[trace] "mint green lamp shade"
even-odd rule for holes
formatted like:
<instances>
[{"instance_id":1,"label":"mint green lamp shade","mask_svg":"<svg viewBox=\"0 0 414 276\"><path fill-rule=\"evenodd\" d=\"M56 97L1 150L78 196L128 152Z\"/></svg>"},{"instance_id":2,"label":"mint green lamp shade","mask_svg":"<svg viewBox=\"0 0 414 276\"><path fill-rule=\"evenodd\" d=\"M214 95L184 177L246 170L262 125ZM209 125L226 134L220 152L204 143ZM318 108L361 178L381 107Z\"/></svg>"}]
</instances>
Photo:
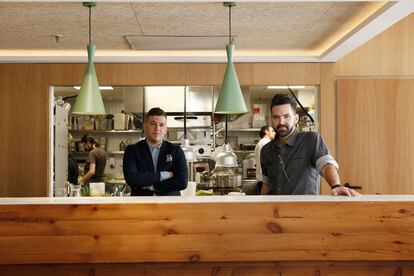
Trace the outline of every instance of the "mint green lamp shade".
<instances>
[{"instance_id":1,"label":"mint green lamp shade","mask_svg":"<svg viewBox=\"0 0 414 276\"><path fill-rule=\"evenodd\" d=\"M105 110L102 98L100 91L95 69L93 62L93 57L95 52L96 46L94 45L87 45L88 57L88 63L86 71L83 80L80 91L76 99L72 112L73 114L86 115L105 115Z\"/></svg>"},{"instance_id":2,"label":"mint green lamp shade","mask_svg":"<svg viewBox=\"0 0 414 276\"><path fill-rule=\"evenodd\" d=\"M228 60L226 69L219 96L216 105L214 112L218 114L242 114L248 112L243 96L237 76L233 62L233 54L235 46L232 44L226 45L227 57Z\"/></svg>"}]
</instances>

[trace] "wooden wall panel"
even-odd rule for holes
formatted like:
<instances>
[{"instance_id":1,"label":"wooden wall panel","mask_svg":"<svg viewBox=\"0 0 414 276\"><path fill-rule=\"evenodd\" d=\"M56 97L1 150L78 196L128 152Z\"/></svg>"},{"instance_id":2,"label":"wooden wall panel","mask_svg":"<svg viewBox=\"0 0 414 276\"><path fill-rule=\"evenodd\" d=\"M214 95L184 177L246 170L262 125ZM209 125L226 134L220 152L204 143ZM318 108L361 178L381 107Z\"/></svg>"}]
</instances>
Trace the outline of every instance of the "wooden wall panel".
<instances>
[{"instance_id":1,"label":"wooden wall panel","mask_svg":"<svg viewBox=\"0 0 414 276\"><path fill-rule=\"evenodd\" d=\"M223 62L223 64L213 63L215 64L186 64L186 78L191 85L221 85L223 78L226 66Z\"/></svg>"},{"instance_id":2,"label":"wooden wall panel","mask_svg":"<svg viewBox=\"0 0 414 276\"><path fill-rule=\"evenodd\" d=\"M0 108L1 112L0 119L0 145L5 145L8 140L10 135L7 130L9 126L7 122L6 118L3 114L10 112L9 104L7 100L9 100L10 96L8 91L5 91L5 89L1 89L0 94ZM8 171L8 158L5 153L1 152L0 155L0 174L3 178L8 174L7 169ZM5 84L8 80L8 75L6 66L0 66L0 84ZM7 192L7 186L4 182L4 184L0 184L0 195L5 195Z\"/></svg>"},{"instance_id":3,"label":"wooden wall panel","mask_svg":"<svg viewBox=\"0 0 414 276\"><path fill-rule=\"evenodd\" d=\"M49 151L48 144L49 134L48 130L49 120L49 104L47 80L48 74L48 66L36 64L30 65L21 65L15 64L6 66L2 65L2 75L0 84L2 88L1 96L2 108L2 125L0 126L2 134L0 142L2 146L1 152L2 158L2 186L0 190L1 195L16 196L47 195L48 171L48 155ZM39 183L46 183L40 186ZM43 90L43 94L38 92Z\"/></svg>"},{"instance_id":4,"label":"wooden wall panel","mask_svg":"<svg viewBox=\"0 0 414 276\"><path fill-rule=\"evenodd\" d=\"M365 186L363 192L371 194L377 193L386 194L414 194L414 177L414 121L410 118L414 118L414 79L338 79L337 83L338 103L338 141L341 180Z\"/></svg>"},{"instance_id":5,"label":"wooden wall panel","mask_svg":"<svg viewBox=\"0 0 414 276\"><path fill-rule=\"evenodd\" d=\"M336 76L414 76L414 37L411 32L414 28L414 13L378 35L340 60L336 64Z\"/></svg>"},{"instance_id":6,"label":"wooden wall panel","mask_svg":"<svg viewBox=\"0 0 414 276\"><path fill-rule=\"evenodd\" d=\"M82 79L86 70L86 64L45 64L48 68L45 76L45 80L48 85L55 85L66 86L81 85ZM98 81L102 81L100 75L97 73ZM39 91L36 93L44 93L43 91Z\"/></svg>"},{"instance_id":7,"label":"wooden wall panel","mask_svg":"<svg viewBox=\"0 0 414 276\"><path fill-rule=\"evenodd\" d=\"M226 64L222 63L216 63L208 64L210 63L199 64L193 63L195 64L186 64L186 79L188 85L216 85L218 86L222 83L226 67ZM242 85L251 85L253 82L253 65L250 63L236 63L235 67L239 82Z\"/></svg>"},{"instance_id":8,"label":"wooden wall panel","mask_svg":"<svg viewBox=\"0 0 414 276\"><path fill-rule=\"evenodd\" d=\"M185 64L97 64L97 74L102 72L101 81L106 84L119 85L182 85L186 83L185 74Z\"/></svg>"},{"instance_id":9,"label":"wooden wall panel","mask_svg":"<svg viewBox=\"0 0 414 276\"><path fill-rule=\"evenodd\" d=\"M414 203L409 201L405 202L352 201L324 202L210 203L119 204L43 205L2 205L0 212L0 264L127 263L145 263L150 262L169 263L174 262L185 263L290 261L294 262L321 261L367 262L372 261L414 261ZM351 212L343 210L356 210Z\"/></svg>"},{"instance_id":10,"label":"wooden wall panel","mask_svg":"<svg viewBox=\"0 0 414 276\"><path fill-rule=\"evenodd\" d=\"M253 84L260 85L319 85L320 81L320 63L255 63L253 66Z\"/></svg>"},{"instance_id":11,"label":"wooden wall panel","mask_svg":"<svg viewBox=\"0 0 414 276\"><path fill-rule=\"evenodd\" d=\"M412 99L412 93L400 91L408 89L406 85L381 87L384 81L380 79L414 78L414 38L412 34L414 27L414 13L383 32L335 63L335 77L363 77L368 81L350 84L341 84L342 89L347 91L336 91L341 98L338 102L338 111L342 117L338 125L340 155L341 176L343 181L359 182L367 188L362 192L367 193L413 193L412 182L413 178L412 165L414 161L411 148L414 134L408 129L413 127L410 120L412 113L411 109L406 109ZM365 109L361 102L368 102L369 111ZM358 128L359 133L351 133L350 129ZM384 89L390 89L386 95ZM362 91L365 87L368 91ZM395 94L400 93L401 97ZM363 134L367 130L367 135Z\"/></svg>"}]
</instances>

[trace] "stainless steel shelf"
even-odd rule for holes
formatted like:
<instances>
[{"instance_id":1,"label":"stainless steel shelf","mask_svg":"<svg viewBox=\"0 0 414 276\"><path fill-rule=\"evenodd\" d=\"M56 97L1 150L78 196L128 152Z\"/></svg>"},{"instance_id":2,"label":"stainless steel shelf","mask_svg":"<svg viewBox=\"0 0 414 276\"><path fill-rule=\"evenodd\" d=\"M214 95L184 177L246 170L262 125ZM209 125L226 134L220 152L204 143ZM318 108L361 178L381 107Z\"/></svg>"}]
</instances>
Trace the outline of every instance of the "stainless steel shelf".
<instances>
[{"instance_id":1,"label":"stainless steel shelf","mask_svg":"<svg viewBox=\"0 0 414 276\"><path fill-rule=\"evenodd\" d=\"M124 151L106 151L106 153L110 155L111 154L124 154ZM77 155L85 155L89 153L86 151L79 151L77 152L72 152L72 154Z\"/></svg>"},{"instance_id":2,"label":"stainless steel shelf","mask_svg":"<svg viewBox=\"0 0 414 276\"><path fill-rule=\"evenodd\" d=\"M240 153L245 154L254 153L254 150L233 150L234 153Z\"/></svg>"},{"instance_id":3,"label":"stainless steel shelf","mask_svg":"<svg viewBox=\"0 0 414 276\"><path fill-rule=\"evenodd\" d=\"M141 130L75 130L69 129L69 132L74 133L140 133L143 131ZM187 127L187 130L191 130L195 131L198 130L203 131L208 130L212 127L208 126L204 127L197 126L199 127ZM183 130L183 127L168 127L168 129L169 131L174 130Z\"/></svg>"},{"instance_id":4,"label":"stainless steel shelf","mask_svg":"<svg viewBox=\"0 0 414 276\"><path fill-rule=\"evenodd\" d=\"M143 131L141 130L75 130L69 129L69 132L74 133L85 133L83 134L90 133L104 133L117 134L134 133L140 133Z\"/></svg>"},{"instance_id":5,"label":"stainless steel shelf","mask_svg":"<svg viewBox=\"0 0 414 276\"><path fill-rule=\"evenodd\" d=\"M260 128L250 128L246 129L228 129L228 132L259 132L260 130Z\"/></svg>"},{"instance_id":6,"label":"stainless steel shelf","mask_svg":"<svg viewBox=\"0 0 414 276\"><path fill-rule=\"evenodd\" d=\"M205 127L199 126L195 127L195 126L190 127L186 126L187 130L199 130L203 131L211 129L211 127L209 126L203 126ZM181 127L168 127L167 125L168 130L182 130L185 128Z\"/></svg>"}]
</instances>

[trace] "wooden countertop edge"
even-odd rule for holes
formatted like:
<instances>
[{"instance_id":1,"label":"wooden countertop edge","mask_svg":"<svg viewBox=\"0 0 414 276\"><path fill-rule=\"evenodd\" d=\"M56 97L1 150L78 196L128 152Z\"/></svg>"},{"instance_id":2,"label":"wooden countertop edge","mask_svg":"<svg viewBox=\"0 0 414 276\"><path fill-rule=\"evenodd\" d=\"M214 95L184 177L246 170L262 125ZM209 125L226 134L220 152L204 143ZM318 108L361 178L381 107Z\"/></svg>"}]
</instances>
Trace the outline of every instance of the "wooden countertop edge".
<instances>
[{"instance_id":1,"label":"wooden countertop edge","mask_svg":"<svg viewBox=\"0 0 414 276\"><path fill-rule=\"evenodd\" d=\"M150 204L189 203L240 203L291 202L380 202L387 202L414 201L414 195L363 195L356 197L337 196L317 195L301 195L299 196L210 196L182 197L171 196L165 197L78 197L74 198L66 197L35 197L13 198L0 198L0 205L19 205L60 204Z\"/></svg>"}]
</instances>

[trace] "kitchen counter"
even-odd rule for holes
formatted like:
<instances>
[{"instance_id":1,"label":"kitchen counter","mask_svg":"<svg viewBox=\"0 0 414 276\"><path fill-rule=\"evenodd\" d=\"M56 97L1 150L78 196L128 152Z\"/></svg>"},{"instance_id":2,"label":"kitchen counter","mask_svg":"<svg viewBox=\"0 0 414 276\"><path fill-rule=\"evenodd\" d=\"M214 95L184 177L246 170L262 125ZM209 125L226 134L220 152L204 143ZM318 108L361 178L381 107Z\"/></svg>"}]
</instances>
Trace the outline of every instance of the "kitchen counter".
<instances>
[{"instance_id":1,"label":"kitchen counter","mask_svg":"<svg viewBox=\"0 0 414 276\"><path fill-rule=\"evenodd\" d=\"M335 196L322 195L320 196L310 195L288 196L236 196L226 195L224 196L190 196L188 197L182 196L138 197L52 197L37 197L15 198L0 198L0 205L15 204L23 205L42 204L130 204L153 203L161 204L162 203L173 203L177 204L188 203L253 203L278 202L382 202L386 201L395 202L414 202L414 195L362 195L357 197Z\"/></svg>"},{"instance_id":2,"label":"kitchen counter","mask_svg":"<svg viewBox=\"0 0 414 276\"><path fill-rule=\"evenodd\" d=\"M414 196L408 195L366 195L358 197L306 196L212 196L190 197L92 197L70 198L0 198L0 273L13 271L20 274L25 267L33 274L53 274L84 269L87 276L91 271L106 270L112 273L141 273L165 274L212 275L217 270L250 275L289 274L310 271L307 275L349 275L357 271L363 276L373 272L405 271L404 275L414 275Z\"/></svg>"}]
</instances>

